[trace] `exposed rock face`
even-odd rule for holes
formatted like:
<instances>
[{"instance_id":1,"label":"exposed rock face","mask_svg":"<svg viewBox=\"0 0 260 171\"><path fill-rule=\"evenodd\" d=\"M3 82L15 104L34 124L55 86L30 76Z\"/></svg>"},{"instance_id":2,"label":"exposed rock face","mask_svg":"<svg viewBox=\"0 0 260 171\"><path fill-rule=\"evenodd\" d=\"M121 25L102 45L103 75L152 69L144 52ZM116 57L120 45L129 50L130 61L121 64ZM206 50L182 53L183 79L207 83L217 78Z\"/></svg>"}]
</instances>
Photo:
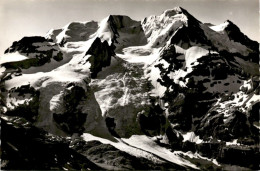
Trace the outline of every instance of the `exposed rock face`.
<instances>
[{"instance_id":1,"label":"exposed rock face","mask_svg":"<svg viewBox=\"0 0 260 171\"><path fill-rule=\"evenodd\" d=\"M40 102L39 98L40 94L40 92L36 90L32 87L29 86L31 85L24 85L22 86L17 88L11 89L8 93L10 98L18 99L17 100L17 101L21 100L22 103L18 104L20 103L15 104L15 103L4 107L7 107L7 112L5 112L5 115L12 116L18 116L23 117L29 121L34 122L38 116L38 111ZM6 95L8 91L4 91L2 95ZM4 112L3 108L1 108L2 110L0 111ZM6 105L6 102L4 102L2 103Z\"/></svg>"},{"instance_id":2,"label":"exposed rock face","mask_svg":"<svg viewBox=\"0 0 260 171\"><path fill-rule=\"evenodd\" d=\"M85 90L81 87L76 86L72 84L67 86L70 90L65 91L63 96L63 100L62 100L65 106L64 107L65 110L63 112L61 111L57 111L63 113L54 113L53 116L54 121L65 131L69 133L83 132L84 130L83 126L86 121L87 115L87 113L82 113L84 112L80 110L82 109L78 109L78 104L79 106L80 102L87 98L85 94Z\"/></svg>"},{"instance_id":3,"label":"exposed rock face","mask_svg":"<svg viewBox=\"0 0 260 171\"><path fill-rule=\"evenodd\" d=\"M169 67L165 70L160 62L154 66L159 68L161 72L161 78L158 80L161 85L167 87L166 93L163 99L170 104L168 110L169 114L168 119L175 124L179 124L175 128L185 131L192 129L204 138L212 136L213 138L228 141L248 136L254 139L256 145L258 142L258 135L255 127L248 120L248 116L245 112L241 112L244 106L230 107L233 105L226 105L230 108L226 108L224 113L220 106L220 101L224 104L224 101L232 101L239 96L238 93L243 93L239 90L242 86L242 82L248 80L250 75L246 74L243 75L235 63L237 63L236 59L230 54L209 54L198 59L199 64L192 66L193 70L184 77L178 80L185 80L185 82L187 87L183 87L175 83L169 76L171 72L178 70L180 65L176 54L174 54L175 49L169 53L169 46L162 54L161 59L169 63ZM255 83L255 89L250 90L252 93L257 90L257 83ZM226 92L230 95L225 95ZM216 101L219 97L219 102ZM228 79L233 81L227 81Z\"/></svg>"},{"instance_id":4,"label":"exposed rock face","mask_svg":"<svg viewBox=\"0 0 260 171\"><path fill-rule=\"evenodd\" d=\"M180 6L156 16L147 17L141 22L133 20L127 16L111 15L99 22L73 22L60 29L50 30L45 37L25 37L8 48L0 61L0 109L2 121L2 169L67 169L71 170L92 169L124 170L129 169L165 169L188 170L196 169L213 170L259 169L259 102L259 44L245 36L231 20L217 26L202 23Z\"/></svg>"},{"instance_id":5,"label":"exposed rock face","mask_svg":"<svg viewBox=\"0 0 260 171\"><path fill-rule=\"evenodd\" d=\"M258 148L250 147L242 147L244 148L238 147L224 147L221 152L222 153L218 158L218 160L224 163L229 163L234 165L238 165L246 167L250 166L249 167L249 168L254 170L259 168L258 163L255 159L260 157L259 149Z\"/></svg>"},{"instance_id":6,"label":"exposed rock face","mask_svg":"<svg viewBox=\"0 0 260 171\"><path fill-rule=\"evenodd\" d=\"M62 170L67 169L71 170L88 169L93 169L95 170L100 168L85 157L76 152L69 147L69 141L64 138L59 137L47 133L42 130L35 127L29 122L20 117L8 117L8 121L1 119L1 129L2 133L1 136L2 142L1 147L1 169L11 170L16 169L21 169L32 170L37 169L46 170L53 169Z\"/></svg>"},{"instance_id":7,"label":"exposed rock face","mask_svg":"<svg viewBox=\"0 0 260 171\"><path fill-rule=\"evenodd\" d=\"M53 58L55 61L59 61L63 60L63 55L58 46L50 40L48 40L43 37L25 37L20 40L21 41L15 42L14 42L12 46L5 51L5 53L11 53L18 52L21 54L26 54L27 57L28 55L28 59L22 60L23 61L11 62L3 64L1 65L7 68L18 69L27 69L31 67L34 67L41 66L47 63L50 63Z\"/></svg>"},{"instance_id":8,"label":"exposed rock face","mask_svg":"<svg viewBox=\"0 0 260 171\"><path fill-rule=\"evenodd\" d=\"M240 30L233 22L228 20L227 22L229 23L227 27L224 29L228 35L230 39L236 41L234 42L238 42L244 45L245 45L254 51L258 51L259 47L259 43L255 41L253 41L250 39L240 31Z\"/></svg>"},{"instance_id":9,"label":"exposed rock face","mask_svg":"<svg viewBox=\"0 0 260 171\"><path fill-rule=\"evenodd\" d=\"M91 77L93 78L97 76L98 72L102 70L102 68L110 65L111 57L114 53L113 49L108 45L107 41L101 42L100 38L96 38L93 43L89 49L86 53L86 55L90 55L92 56L87 59L90 61L91 65L90 69L91 73Z\"/></svg>"},{"instance_id":10,"label":"exposed rock face","mask_svg":"<svg viewBox=\"0 0 260 171\"><path fill-rule=\"evenodd\" d=\"M230 40L233 40L234 42L238 42L247 47L251 49L249 55L248 55L243 59L248 60L257 63L259 63L259 43L255 41L250 40L247 36L243 34L240 30L235 24L228 20L227 22L229 23L225 29L224 30L227 34Z\"/></svg>"},{"instance_id":11,"label":"exposed rock face","mask_svg":"<svg viewBox=\"0 0 260 171\"><path fill-rule=\"evenodd\" d=\"M34 37L25 37L21 39L21 40L17 42L15 41L12 46L5 51L5 53L11 53L17 51L19 51L23 53L28 53L33 52L37 49L35 48L37 47L33 46L33 43L37 43L35 42L42 43L46 41L47 40L43 37L36 36Z\"/></svg>"}]
</instances>

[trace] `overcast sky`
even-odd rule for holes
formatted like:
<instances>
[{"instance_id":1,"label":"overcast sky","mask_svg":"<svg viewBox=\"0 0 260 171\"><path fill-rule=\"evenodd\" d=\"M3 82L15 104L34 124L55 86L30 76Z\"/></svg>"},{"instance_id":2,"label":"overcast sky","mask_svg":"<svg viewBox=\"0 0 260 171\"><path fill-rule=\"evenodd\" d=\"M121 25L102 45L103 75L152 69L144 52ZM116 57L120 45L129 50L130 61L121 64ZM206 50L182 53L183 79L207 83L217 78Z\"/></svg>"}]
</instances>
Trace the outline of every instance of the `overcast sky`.
<instances>
[{"instance_id":1,"label":"overcast sky","mask_svg":"<svg viewBox=\"0 0 260 171\"><path fill-rule=\"evenodd\" d=\"M259 25L259 0L0 0L0 31L1 35L0 42L0 55L11 45L13 41L19 40L24 36L31 36L36 35L43 36L52 28L58 28L62 27L68 23L74 21L85 21L94 20L99 21L110 14L122 14L127 15L136 20L142 20L144 17L152 15L160 15L165 9L170 9L176 6L181 6L190 12L194 17L203 22L209 22L213 24L219 24L228 19L232 21L247 35L252 39L260 42Z\"/></svg>"}]
</instances>

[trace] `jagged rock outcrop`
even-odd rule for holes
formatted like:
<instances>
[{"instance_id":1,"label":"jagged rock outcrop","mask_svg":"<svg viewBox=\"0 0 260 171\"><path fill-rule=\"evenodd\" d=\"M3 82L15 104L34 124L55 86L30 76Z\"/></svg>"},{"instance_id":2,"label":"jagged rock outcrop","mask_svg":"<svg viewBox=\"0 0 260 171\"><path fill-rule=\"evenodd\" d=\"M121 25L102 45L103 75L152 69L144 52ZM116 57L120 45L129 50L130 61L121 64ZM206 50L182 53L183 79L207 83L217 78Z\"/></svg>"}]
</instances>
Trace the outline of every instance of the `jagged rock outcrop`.
<instances>
[{"instance_id":1,"label":"jagged rock outcrop","mask_svg":"<svg viewBox=\"0 0 260 171\"><path fill-rule=\"evenodd\" d=\"M228 20L225 22L228 22L227 28L226 26L224 30L226 32L230 39L236 41L234 42L238 42L248 47L254 51L258 51L259 47L259 43L255 41L253 41L250 39L240 31L240 30L232 21Z\"/></svg>"},{"instance_id":2,"label":"jagged rock outcrop","mask_svg":"<svg viewBox=\"0 0 260 171\"><path fill-rule=\"evenodd\" d=\"M99 71L101 71L103 67L106 67L110 65L111 57L114 53L113 48L108 45L107 41L101 42L100 38L96 38L86 53L86 55L91 55L88 59L91 65L90 69L92 78L96 77Z\"/></svg>"},{"instance_id":3,"label":"jagged rock outcrop","mask_svg":"<svg viewBox=\"0 0 260 171\"><path fill-rule=\"evenodd\" d=\"M55 169L62 170L67 169L71 170L88 169L100 169L100 167L90 161L84 156L69 148L69 141L64 138L49 134L49 133L35 127L32 124L21 117L6 117L7 120L1 119L1 132L2 130L1 139L2 140L1 147L1 169L11 170L16 169L20 169L22 168L27 170L40 169L44 170L48 169Z\"/></svg>"},{"instance_id":4,"label":"jagged rock outcrop","mask_svg":"<svg viewBox=\"0 0 260 171\"><path fill-rule=\"evenodd\" d=\"M51 41L44 38L45 37L40 37L34 36L36 37L25 37L20 40L21 41L15 42L14 42L12 46L5 51L6 55L8 53L13 53L18 52L19 54L23 54L27 56L27 59L25 59L20 61L8 62L1 65L5 67L5 68L18 69L27 69L31 67L36 67L41 66L47 63L50 63L52 59L56 61L60 61L63 60L63 53L62 53L57 45Z\"/></svg>"}]
</instances>

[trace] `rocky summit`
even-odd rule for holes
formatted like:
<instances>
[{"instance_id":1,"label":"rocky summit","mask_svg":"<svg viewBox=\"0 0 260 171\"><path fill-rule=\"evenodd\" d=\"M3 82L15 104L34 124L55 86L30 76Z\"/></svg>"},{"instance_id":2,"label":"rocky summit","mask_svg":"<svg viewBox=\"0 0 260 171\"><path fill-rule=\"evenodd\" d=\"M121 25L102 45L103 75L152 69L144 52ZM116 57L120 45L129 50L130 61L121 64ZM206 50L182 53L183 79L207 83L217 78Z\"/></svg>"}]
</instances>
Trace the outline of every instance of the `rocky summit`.
<instances>
[{"instance_id":1,"label":"rocky summit","mask_svg":"<svg viewBox=\"0 0 260 171\"><path fill-rule=\"evenodd\" d=\"M111 15L99 22L94 21L84 22L72 22L60 29L51 29L46 36L25 37L13 43L0 58L0 107L2 132L1 137L1 170L50 170L54 169L63 170L123 170L134 169L143 170L147 169L152 170L170 169L175 170L258 170L260 165L259 138L259 106L260 102L259 89L259 43L250 39L232 22L228 20L219 25L202 23L181 6L164 11L161 15L147 17L140 21L136 21L127 16Z\"/></svg>"}]
</instances>

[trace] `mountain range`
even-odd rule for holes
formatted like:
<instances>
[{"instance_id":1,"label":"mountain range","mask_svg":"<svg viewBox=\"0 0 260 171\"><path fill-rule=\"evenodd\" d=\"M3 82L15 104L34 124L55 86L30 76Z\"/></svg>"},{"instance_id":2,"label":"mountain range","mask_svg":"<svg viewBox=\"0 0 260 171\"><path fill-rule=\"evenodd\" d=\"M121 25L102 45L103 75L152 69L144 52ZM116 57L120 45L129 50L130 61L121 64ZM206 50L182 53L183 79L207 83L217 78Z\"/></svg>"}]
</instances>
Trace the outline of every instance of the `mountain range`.
<instances>
[{"instance_id":1,"label":"mountain range","mask_svg":"<svg viewBox=\"0 0 260 171\"><path fill-rule=\"evenodd\" d=\"M157 16L149 16L140 21L136 21L127 16L119 15L110 15L101 21L73 22L59 29L52 29L44 36L25 37L13 43L0 58L0 81L1 141L1 169L8 170L20 169L25 170L101 170L127 170L131 169L144 170L148 169L157 170L167 169L178 170L260 170L259 133L259 105L260 101L259 90L259 43L248 38L233 22L228 20L218 25L201 22L181 7L174 7Z\"/></svg>"}]
</instances>

